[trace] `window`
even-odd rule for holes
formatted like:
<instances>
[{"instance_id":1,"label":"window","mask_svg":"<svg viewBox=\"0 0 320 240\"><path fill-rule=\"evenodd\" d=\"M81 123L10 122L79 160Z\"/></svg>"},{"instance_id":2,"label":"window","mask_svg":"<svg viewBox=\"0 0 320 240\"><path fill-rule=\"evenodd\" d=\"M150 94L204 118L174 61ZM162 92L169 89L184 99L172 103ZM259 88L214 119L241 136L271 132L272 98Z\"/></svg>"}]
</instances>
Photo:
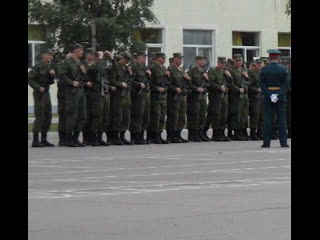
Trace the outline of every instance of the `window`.
<instances>
[{"instance_id":1,"label":"window","mask_svg":"<svg viewBox=\"0 0 320 240\"><path fill-rule=\"evenodd\" d=\"M260 56L259 37L260 36L259 32L243 32L233 31L232 34L233 45L232 50L232 55L237 54L241 54L243 57L244 61L249 63L255 59L255 58Z\"/></svg>"},{"instance_id":2,"label":"window","mask_svg":"<svg viewBox=\"0 0 320 240\"><path fill-rule=\"evenodd\" d=\"M278 33L278 48L281 52L281 56L290 57L291 57L291 34L289 33Z\"/></svg>"},{"instance_id":3,"label":"window","mask_svg":"<svg viewBox=\"0 0 320 240\"><path fill-rule=\"evenodd\" d=\"M148 56L146 60L146 64L148 64L149 58L151 53L162 52L164 51L163 42L164 42L163 37L164 39L163 33L163 29L153 28L147 28L143 29L137 30L135 36L136 40L142 41L142 42L146 43L147 48L146 52Z\"/></svg>"},{"instance_id":4,"label":"window","mask_svg":"<svg viewBox=\"0 0 320 240\"><path fill-rule=\"evenodd\" d=\"M38 61L37 57L39 56L40 52L40 45L44 43L44 41L28 41L28 67L29 69L33 67L37 62Z\"/></svg>"},{"instance_id":5,"label":"window","mask_svg":"<svg viewBox=\"0 0 320 240\"><path fill-rule=\"evenodd\" d=\"M213 67L213 31L207 30L183 30L183 44L184 64L184 68L187 69L191 68L195 63L195 57L199 55L204 55L207 59L207 65L211 67L212 65Z\"/></svg>"}]
</instances>

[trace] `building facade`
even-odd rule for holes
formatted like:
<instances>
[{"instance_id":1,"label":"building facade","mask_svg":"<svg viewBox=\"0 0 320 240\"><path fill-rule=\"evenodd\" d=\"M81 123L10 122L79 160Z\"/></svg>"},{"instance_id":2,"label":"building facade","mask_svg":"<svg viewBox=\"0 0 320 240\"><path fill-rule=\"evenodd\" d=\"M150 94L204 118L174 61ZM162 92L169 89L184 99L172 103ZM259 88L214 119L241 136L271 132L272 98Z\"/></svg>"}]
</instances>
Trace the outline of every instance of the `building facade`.
<instances>
[{"instance_id":1,"label":"building facade","mask_svg":"<svg viewBox=\"0 0 320 240\"><path fill-rule=\"evenodd\" d=\"M149 53L161 51L171 57L174 52L181 52L185 55L184 62L184 67L189 68L194 62L195 55L202 55L207 56L210 66L215 66L217 56L223 56L230 58L236 53L241 53L245 61L249 62L255 57L267 56L266 51L271 48L279 48L282 52L284 56L291 56L291 41L290 18L285 13L285 7L287 0L269 0L265 1L249 0L201 0L197 1L191 0L155 0L153 10L159 22L157 25L146 23L146 29L137 32L136 38L141 40L147 43ZM45 29L35 25L29 25L28 44L29 50L28 63L28 67L32 67L35 62L34 56L37 54L37 46L43 42L45 38ZM28 99L29 111L33 111L32 108L33 102L31 89L29 86L28 95ZM56 85L50 89L52 96L52 104L56 106Z\"/></svg>"}]
</instances>

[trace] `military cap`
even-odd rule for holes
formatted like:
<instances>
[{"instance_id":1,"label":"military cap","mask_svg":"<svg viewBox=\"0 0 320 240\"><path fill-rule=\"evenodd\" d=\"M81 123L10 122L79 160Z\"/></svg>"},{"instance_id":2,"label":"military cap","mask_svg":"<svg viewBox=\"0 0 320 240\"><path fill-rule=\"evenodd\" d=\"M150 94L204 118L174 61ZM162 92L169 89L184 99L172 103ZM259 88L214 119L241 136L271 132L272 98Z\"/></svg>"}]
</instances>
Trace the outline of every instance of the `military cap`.
<instances>
[{"instance_id":1,"label":"military cap","mask_svg":"<svg viewBox=\"0 0 320 240\"><path fill-rule=\"evenodd\" d=\"M281 51L277 49L269 49L267 52L267 53L272 54L278 55L281 54Z\"/></svg>"},{"instance_id":2,"label":"military cap","mask_svg":"<svg viewBox=\"0 0 320 240\"><path fill-rule=\"evenodd\" d=\"M131 53L132 57L135 58L139 55L136 53Z\"/></svg>"},{"instance_id":3,"label":"military cap","mask_svg":"<svg viewBox=\"0 0 320 240\"><path fill-rule=\"evenodd\" d=\"M165 56L166 58L165 53L157 52L155 55L156 58L165 58Z\"/></svg>"},{"instance_id":4,"label":"military cap","mask_svg":"<svg viewBox=\"0 0 320 240\"><path fill-rule=\"evenodd\" d=\"M241 54L234 54L233 58L234 60L243 59Z\"/></svg>"},{"instance_id":5,"label":"military cap","mask_svg":"<svg viewBox=\"0 0 320 240\"><path fill-rule=\"evenodd\" d=\"M177 58L176 57L180 58L185 57L181 54L183 53L177 52L179 53L174 53L173 56L173 58Z\"/></svg>"},{"instance_id":6,"label":"military cap","mask_svg":"<svg viewBox=\"0 0 320 240\"><path fill-rule=\"evenodd\" d=\"M91 48L86 48L85 50L85 54L93 54L96 52Z\"/></svg>"},{"instance_id":7,"label":"military cap","mask_svg":"<svg viewBox=\"0 0 320 240\"><path fill-rule=\"evenodd\" d=\"M233 65L234 64L234 60L230 58L228 58L227 63L228 64L232 64Z\"/></svg>"},{"instance_id":8,"label":"military cap","mask_svg":"<svg viewBox=\"0 0 320 240\"><path fill-rule=\"evenodd\" d=\"M81 44L77 43L71 46L71 51L75 50L76 49L83 48L83 46Z\"/></svg>"},{"instance_id":9,"label":"military cap","mask_svg":"<svg viewBox=\"0 0 320 240\"><path fill-rule=\"evenodd\" d=\"M218 62L226 63L227 61L226 62L226 57L218 57Z\"/></svg>"},{"instance_id":10,"label":"military cap","mask_svg":"<svg viewBox=\"0 0 320 240\"><path fill-rule=\"evenodd\" d=\"M261 59L257 59L256 62L257 63L263 63L264 62L263 59L259 58Z\"/></svg>"},{"instance_id":11,"label":"military cap","mask_svg":"<svg viewBox=\"0 0 320 240\"><path fill-rule=\"evenodd\" d=\"M197 60L202 59L208 59L204 56L200 55L198 57L197 55L195 59Z\"/></svg>"},{"instance_id":12,"label":"military cap","mask_svg":"<svg viewBox=\"0 0 320 240\"><path fill-rule=\"evenodd\" d=\"M53 51L52 50L48 48L43 48L45 49L41 49L40 53L41 51L41 55L44 54L53 54Z\"/></svg>"},{"instance_id":13,"label":"military cap","mask_svg":"<svg viewBox=\"0 0 320 240\"><path fill-rule=\"evenodd\" d=\"M150 52L149 54L151 58L155 58L155 53L154 52Z\"/></svg>"},{"instance_id":14,"label":"military cap","mask_svg":"<svg viewBox=\"0 0 320 240\"><path fill-rule=\"evenodd\" d=\"M122 56L117 54L118 55L114 55L114 57L115 61L119 61L122 57L123 58Z\"/></svg>"},{"instance_id":15,"label":"military cap","mask_svg":"<svg viewBox=\"0 0 320 240\"><path fill-rule=\"evenodd\" d=\"M121 53L121 57L125 58L128 62L132 57L132 55L130 53L126 52L122 54Z\"/></svg>"},{"instance_id":16,"label":"military cap","mask_svg":"<svg viewBox=\"0 0 320 240\"><path fill-rule=\"evenodd\" d=\"M137 53L137 56L147 56L147 54L143 51L141 51Z\"/></svg>"}]
</instances>

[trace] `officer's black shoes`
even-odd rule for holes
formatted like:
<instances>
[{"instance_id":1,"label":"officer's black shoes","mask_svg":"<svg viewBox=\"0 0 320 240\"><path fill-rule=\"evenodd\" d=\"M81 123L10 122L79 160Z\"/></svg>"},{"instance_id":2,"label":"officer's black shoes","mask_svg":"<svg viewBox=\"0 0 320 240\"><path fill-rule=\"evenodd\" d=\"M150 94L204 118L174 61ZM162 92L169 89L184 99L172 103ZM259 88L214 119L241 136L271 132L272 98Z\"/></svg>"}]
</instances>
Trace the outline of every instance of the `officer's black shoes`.
<instances>
[{"instance_id":1,"label":"officer's black shoes","mask_svg":"<svg viewBox=\"0 0 320 240\"><path fill-rule=\"evenodd\" d=\"M287 144L281 144L282 149L283 148L286 148L290 146Z\"/></svg>"},{"instance_id":2,"label":"officer's black shoes","mask_svg":"<svg viewBox=\"0 0 320 240\"><path fill-rule=\"evenodd\" d=\"M44 147L44 144L40 142L39 141L39 134L38 132L34 132L33 134L33 138L32 147Z\"/></svg>"},{"instance_id":3,"label":"officer's black shoes","mask_svg":"<svg viewBox=\"0 0 320 240\"><path fill-rule=\"evenodd\" d=\"M121 131L123 132L120 132L120 139L123 143L125 145L131 145L134 144L129 141L125 139L125 131Z\"/></svg>"},{"instance_id":4,"label":"officer's black shoes","mask_svg":"<svg viewBox=\"0 0 320 240\"><path fill-rule=\"evenodd\" d=\"M257 132L257 136L261 139L259 140L263 140L263 133L262 129L258 129Z\"/></svg>"},{"instance_id":5,"label":"officer's black shoes","mask_svg":"<svg viewBox=\"0 0 320 240\"><path fill-rule=\"evenodd\" d=\"M291 138L291 128L288 128L288 131L287 138Z\"/></svg>"},{"instance_id":6,"label":"officer's black shoes","mask_svg":"<svg viewBox=\"0 0 320 240\"><path fill-rule=\"evenodd\" d=\"M263 143L265 144L261 145L262 148L270 148L270 144Z\"/></svg>"},{"instance_id":7,"label":"officer's black shoes","mask_svg":"<svg viewBox=\"0 0 320 240\"><path fill-rule=\"evenodd\" d=\"M111 145L122 145L124 144L119 137L119 132L112 132L111 135Z\"/></svg>"},{"instance_id":8,"label":"officer's black shoes","mask_svg":"<svg viewBox=\"0 0 320 240\"><path fill-rule=\"evenodd\" d=\"M176 130L176 136L180 139L182 143L188 143L188 140L187 140L183 138L182 138L181 134L182 130L178 130L177 132Z\"/></svg>"},{"instance_id":9,"label":"officer's black shoes","mask_svg":"<svg viewBox=\"0 0 320 240\"><path fill-rule=\"evenodd\" d=\"M251 130L250 128L250 139L256 141L261 139L257 136L257 134L256 129L252 128Z\"/></svg>"},{"instance_id":10,"label":"officer's black shoes","mask_svg":"<svg viewBox=\"0 0 320 240\"><path fill-rule=\"evenodd\" d=\"M200 139L204 142L209 142L210 140L211 139L207 136L205 131L201 129L200 128L198 132Z\"/></svg>"},{"instance_id":11,"label":"officer's black shoes","mask_svg":"<svg viewBox=\"0 0 320 240\"><path fill-rule=\"evenodd\" d=\"M47 141L47 133L46 132L42 132L41 135L41 143L45 146L52 147L55 145Z\"/></svg>"}]
</instances>

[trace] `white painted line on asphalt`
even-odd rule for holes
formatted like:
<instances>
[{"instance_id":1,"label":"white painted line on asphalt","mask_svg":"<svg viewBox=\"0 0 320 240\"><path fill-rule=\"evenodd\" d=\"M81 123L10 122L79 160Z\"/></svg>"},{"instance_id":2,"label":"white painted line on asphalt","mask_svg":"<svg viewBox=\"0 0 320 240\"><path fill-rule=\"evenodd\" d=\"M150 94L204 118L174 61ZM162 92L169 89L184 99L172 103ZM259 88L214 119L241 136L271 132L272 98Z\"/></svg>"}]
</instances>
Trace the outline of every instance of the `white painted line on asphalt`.
<instances>
[{"instance_id":1,"label":"white painted line on asphalt","mask_svg":"<svg viewBox=\"0 0 320 240\"><path fill-rule=\"evenodd\" d=\"M286 166L273 166L269 167L251 168L246 168L240 169L242 168L230 169L222 169L216 170L200 171L180 172L163 173L143 174L122 175L111 175L95 177L77 178L69 178L53 179L33 180L27 182L31 183L57 181L72 181L72 180L76 182L79 180L90 180L94 179L111 178L134 177L132 178L139 177L160 176L167 175L171 175L192 174L213 173L221 172L228 173L232 173L243 170L249 170L264 169L289 168L292 166L288 165L284 165Z\"/></svg>"},{"instance_id":2,"label":"white painted line on asphalt","mask_svg":"<svg viewBox=\"0 0 320 240\"><path fill-rule=\"evenodd\" d=\"M261 163L279 161L288 161L288 159L284 159L283 158L279 159L259 160L246 161L228 162L208 163L191 164L173 165L155 166L151 166L139 168L123 168L103 169L91 170L77 171L73 171L53 172L37 173L33 173L27 174L31 176L42 175L63 174L73 174L73 173L77 174L81 173L102 172L119 171L140 170L154 169L165 168L189 167L198 166L204 166L225 165L234 164L255 163ZM74 167L77 168L82 168L80 167ZM51 166L49 167L53 167L55 166ZM69 167L64 167L67 168Z\"/></svg>"}]
</instances>

